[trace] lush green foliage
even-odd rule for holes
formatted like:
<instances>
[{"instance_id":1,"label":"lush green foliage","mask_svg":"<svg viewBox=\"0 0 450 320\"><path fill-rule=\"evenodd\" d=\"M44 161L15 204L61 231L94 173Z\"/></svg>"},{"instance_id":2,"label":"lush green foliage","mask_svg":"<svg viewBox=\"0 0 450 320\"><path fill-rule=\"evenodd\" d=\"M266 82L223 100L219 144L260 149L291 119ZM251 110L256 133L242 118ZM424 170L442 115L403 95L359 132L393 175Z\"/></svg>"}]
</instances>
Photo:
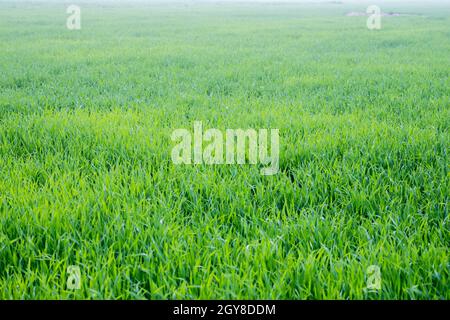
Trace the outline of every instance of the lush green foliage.
<instances>
[{"instance_id":1,"label":"lush green foliage","mask_svg":"<svg viewBox=\"0 0 450 320\"><path fill-rule=\"evenodd\" d=\"M450 299L449 228L449 167L448 162L450 103L450 7L404 7L393 4L384 9L414 14L409 16L383 18L381 31L367 31L365 17L346 17L348 11L365 11L365 5L181 4L166 5L136 4L82 4L82 30L67 31L65 5L57 4L1 2L0 15L0 298L140 298L163 299L169 298L392 299ZM276 176L261 177L257 166L178 166L172 165L170 133L177 128L190 128L196 119L211 128L280 128L280 172ZM382 268L382 292L366 292L366 267L375 264ZM67 266L81 266L82 289L74 292L66 288Z\"/></svg>"}]
</instances>

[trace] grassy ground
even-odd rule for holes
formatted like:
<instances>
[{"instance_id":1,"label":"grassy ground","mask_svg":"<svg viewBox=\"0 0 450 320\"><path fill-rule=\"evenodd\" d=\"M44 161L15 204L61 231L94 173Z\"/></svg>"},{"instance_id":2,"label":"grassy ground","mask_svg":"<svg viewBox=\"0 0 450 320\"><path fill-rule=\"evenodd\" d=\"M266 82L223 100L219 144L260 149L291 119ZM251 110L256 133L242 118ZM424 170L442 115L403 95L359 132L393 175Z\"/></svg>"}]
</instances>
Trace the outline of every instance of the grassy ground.
<instances>
[{"instance_id":1,"label":"grassy ground","mask_svg":"<svg viewBox=\"0 0 450 320\"><path fill-rule=\"evenodd\" d=\"M189 299L193 298L330 299L450 299L449 164L448 160L450 105L450 6L384 4L383 8L413 15L382 18L382 31L367 31L365 17L345 17L348 11L365 11L367 5L325 4L127 4L82 4L82 30L66 30L66 4L0 2L0 299L9 298L112 298ZM210 128L280 128L280 172L274 176L260 176L258 166L174 166L171 161L171 132L177 128L190 128L197 119ZM377 294L365 291L370 264L381 267L382 289ZM79 265L82 275L81 290L66 289L68 265Z\"/></svg>"}]
</instances>

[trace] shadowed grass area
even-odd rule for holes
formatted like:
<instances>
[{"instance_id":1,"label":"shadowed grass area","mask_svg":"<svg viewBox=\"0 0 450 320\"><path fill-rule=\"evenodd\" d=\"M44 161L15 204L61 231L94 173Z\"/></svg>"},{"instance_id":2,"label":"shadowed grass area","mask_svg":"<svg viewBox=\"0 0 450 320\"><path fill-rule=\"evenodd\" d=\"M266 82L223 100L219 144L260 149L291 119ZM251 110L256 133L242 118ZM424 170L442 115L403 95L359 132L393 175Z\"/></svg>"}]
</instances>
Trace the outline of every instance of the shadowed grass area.
<instances>
[{"instance_id":1,"label":"shadowed grass area","mask_svg":"<svg viewBox=\"0 0 450 320\"><path fill-rule=\"evenodd\" d=\"M367 31L365 17L346 17L348 11L365 11L365 5L313 4L114 4L110 3L82 4L82 30L67 31L65 4L0 2L0 299L326 299L450 299L449 258L450 229L448 213L450 177L448 159L450 112L450 6L392 5L383 9L415 15L383 18L381 31ZM273 176L261 176L257 165L175 166L171 160L171 132L178 128L191 129L194 121L202 121L206 128L280 128L280 172ZM378 293L366 291L368 266L377 265L381 268L382 288ZM67 266L76 265L81 269L81 290L67 290Z\"/></svg>"}]
</instances>

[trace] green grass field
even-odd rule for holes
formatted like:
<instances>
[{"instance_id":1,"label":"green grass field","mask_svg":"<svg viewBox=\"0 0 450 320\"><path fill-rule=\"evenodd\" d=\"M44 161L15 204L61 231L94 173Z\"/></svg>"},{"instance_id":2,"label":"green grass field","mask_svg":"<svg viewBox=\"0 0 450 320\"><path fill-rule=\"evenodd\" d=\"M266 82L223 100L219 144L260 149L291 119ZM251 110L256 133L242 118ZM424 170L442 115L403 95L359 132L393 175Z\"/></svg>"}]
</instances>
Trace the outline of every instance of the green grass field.
<instances>
[{"instance_id":1,"label":"green grass field","mask_svg":"<svg viewBox=\"0 0 450 320\"><path fill-rule=\"evenodd\" d=\"M288 4L179 2L171 4L145 3L81 3L81 30L66 29L66 3L0 1L0 299L450 299L449 145L450 141L450 4L379 4L383 10L409 14L405 16L382 18L382 30L368 31L365 17L346 17L349 11L365 11L368 4ZM178 128L192 128L193 121L202 121L207 128L278 128L280 132L280 172L274 176L261 176L257 165L174 165L171 160L171 132ZM367 291L368 266L380 266L382 288L377 292ZM67 289L68 268L71 264L81 267L81 290Z\"/></svg>"}]
</instances>

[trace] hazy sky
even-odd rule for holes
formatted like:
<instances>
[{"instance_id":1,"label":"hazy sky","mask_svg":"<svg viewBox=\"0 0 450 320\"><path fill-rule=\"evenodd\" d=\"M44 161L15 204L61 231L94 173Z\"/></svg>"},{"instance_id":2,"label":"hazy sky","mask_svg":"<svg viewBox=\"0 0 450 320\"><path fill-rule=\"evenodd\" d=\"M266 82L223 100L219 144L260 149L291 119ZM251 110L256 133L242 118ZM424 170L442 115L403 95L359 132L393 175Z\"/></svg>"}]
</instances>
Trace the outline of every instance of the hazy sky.
<instances>
[{"instance_id":1,"label":"hazy sky","mask_svg":"<svg viewBox=\"0 0 450 320\"><path fill-rule=\"evenodd\" d=\"M416 4L420 3L425 4L446 4L450 5L450 0L0 0L0 2L41 2L68 3L72 4L104 2L116 3L139 2L156 3L160 4L167 3L181 3L185 2L194 3L214 3L235 2L246 3L253 2L288 3L321 3L340 2L350 4L370 4L379 5L386 4L405 3Z\"/></svg>"},{"instance_id":2,"label":"hazy sky","mask_svg":"<svg viewBox=\"0 0 450 320\"><path fill-rule=\"evenodd\" d=\"M270 2L274 3L278 2L283 3L289 2L316 3L336 2L349 3L367 3L369 2L374 4L381 3L393 3L397 2L410 3L444 3L449 3L450 0L83 0L79 1L75 0L5 0L2 2L59 2L66 3L71 2L75 3L80 2L142 2L155 2L159 3L170 2Z\"/></svg>"}]
</instances>

